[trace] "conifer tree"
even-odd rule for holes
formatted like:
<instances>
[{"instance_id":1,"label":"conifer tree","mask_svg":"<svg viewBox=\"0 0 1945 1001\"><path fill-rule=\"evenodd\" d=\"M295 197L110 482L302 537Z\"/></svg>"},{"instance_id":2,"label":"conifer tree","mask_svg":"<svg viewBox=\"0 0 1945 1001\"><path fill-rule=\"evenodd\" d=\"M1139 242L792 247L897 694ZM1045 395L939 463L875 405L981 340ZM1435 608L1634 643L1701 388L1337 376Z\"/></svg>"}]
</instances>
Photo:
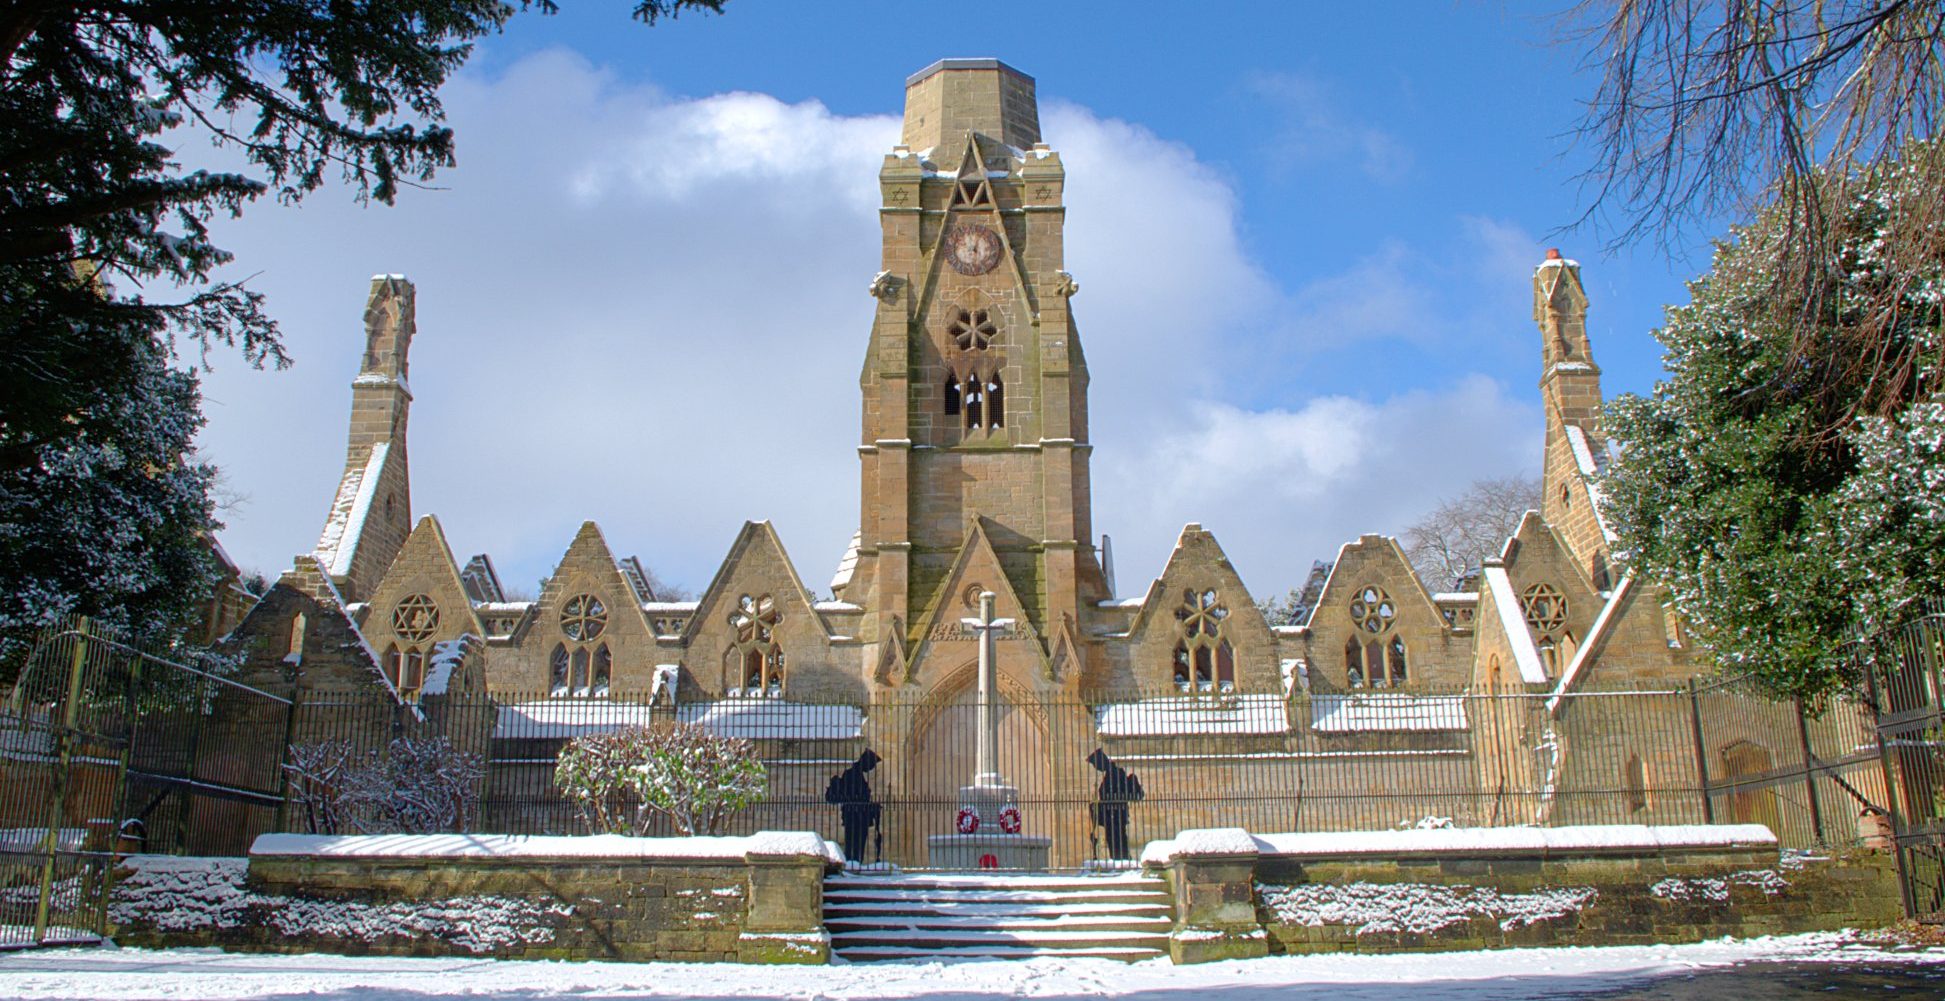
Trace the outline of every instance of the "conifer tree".
<instances>
[{"instance_id":1,"label":"conifer tree","mask_svg":"<svg viewBox=\"0 0 1945 1001\"><path fill-rule=\"evenodd\" d=\"M423 182L454 161L454 135L443 123L438 88L467 58L472 40L497 29L519 9L554 10L547 0L515 7L499 0L66 0L22 0L0 8L0 370L8 374L0 399L0 675L32 626L72 613L92 614L133 630L139 640L168 640L208 587L215 568L200 538L214 528L208 494L213 472L188 452L200 416L193 365L210 350L236 350L252 364L283 366L288 360L263 297L240 283L212 282L213 271L231 258L210 240L209 222L268 194L293 203L335 177L359 199L391 203L400 187ZM249 174L185 170L171 145L212 140L241 152ZM633 16L647 23L688 10L718 11L723 0L637 0Z\"/></svg>"}]
</instances>

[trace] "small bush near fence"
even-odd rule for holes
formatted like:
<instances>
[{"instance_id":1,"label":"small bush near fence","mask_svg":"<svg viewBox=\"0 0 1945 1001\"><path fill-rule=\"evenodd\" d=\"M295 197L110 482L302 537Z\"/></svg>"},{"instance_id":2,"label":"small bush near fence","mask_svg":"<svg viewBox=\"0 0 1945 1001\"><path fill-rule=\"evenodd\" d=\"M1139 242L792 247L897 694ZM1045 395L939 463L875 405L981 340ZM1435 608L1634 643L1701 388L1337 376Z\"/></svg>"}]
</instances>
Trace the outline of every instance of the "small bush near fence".
<instances>
[{"instance_id":1,"label":"small bush near fence","mask_svg":"<svg viewBox=\"0 0 1945 1001\"><path fill-rule=\"evenodd\" d=\"M555 782L564 797L576 804L586 822L596 830L614 834L646 835L659 815L684 835L717 834L727 816L761 800L767 792L767 775L753 745L747 740L720 736L703 727L682 722L651 727L626 727L609 733L591 734L572 739L561 751L555 770Z\"/></svg>"},{"instance_id":2,"label":"small bush near fence","mask_svg":"<svg viewBox=\"0 0 1945 1001\"><path fill-rule=\"evenodd\" d=\"M291 794L312 834L435 833L468 829L478 806L479 783L486 773L481 756L457 750L446 737L392 739L385 749L359 753L350 740L328 740L290 747L288 764Z\"/></svg>"}]
</instances>

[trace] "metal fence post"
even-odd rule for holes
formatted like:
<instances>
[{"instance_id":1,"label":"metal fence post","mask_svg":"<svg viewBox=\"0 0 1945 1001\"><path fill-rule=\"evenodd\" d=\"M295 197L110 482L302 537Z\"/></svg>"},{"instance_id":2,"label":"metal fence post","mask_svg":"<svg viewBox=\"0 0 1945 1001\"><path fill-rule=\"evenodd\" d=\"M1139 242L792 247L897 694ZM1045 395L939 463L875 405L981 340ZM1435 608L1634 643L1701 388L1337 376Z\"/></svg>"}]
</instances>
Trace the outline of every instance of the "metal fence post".
<instances>
[{"instance_id":1,"label":"metal fence post","mask_svg":"<svg viewBox=\"0 0 1945 1001\"><path fill-rule=\"evenodd\" d=\"M77 624L57 742L56 768L48 816L48 829L42 841L43 861L35 913L34 944L44 944L49 921L55 860L64 819L69 772L72 766L74 739L88 648L87 640L89 620L83 616Z\"/></svg>"},{"instance_id":2,"label":"metal fence post","mask_svg":"<svg viewBox=\"0 0 1945 1001\"><path fill-rule=\"evenodd\" d=\"M1816 783L1815 758L1811 745L1803 701L1800 697L1794 703L1803 761L1804 780L1814 837L1817 844L1826 844L1820 801Z\"/></svg>"},{"instance_id":3,"label":"metal fence post","mask_svg":"<svg viewBox=\"0 0 1945 1001\"><path fill-rule=\"evenodd\" d=\"M1890 812L1893 836L1893 852L1902 905L1907 917L1915 916L1915 898L1906 867L1904 840L1904 814L1899 805L1901 795L1900 786L1893 773L1889 750L1884 737L1882 717L1884 712L1876 679L1876 659L1874 650L1866 648L1864 668L1868 700L1873 714L1873 732L1886 792L1885 800Z\"/></svg>"},{"instance_id":4,"label":"metal fence post","mask_svg":"<svg viewBox=\"0 0 1945 1001\"><path fill-rule=\"evenodd\" d=\"M1694 749L1694 758L1697 771L1704 823L1711 824L1715 822L1709 780L1698 690L1693 678L1688 680L1691 714L1691 726Z\"/></svg>"},{"instance_id":5,"label":"metal fence post","mask_svg":"<svg viewBox=\"0 0 1945 1001\"><path fill-rule=\"evenodd\" d=\"M302 686L293 686L290 701L286 708L286 716L281 745L277 753L277 787L278 803L274 814L273 829L275 833L285 833L289 800L289 763L294 737L296 720L303 694Z\"/></svg>"}]
</instances>

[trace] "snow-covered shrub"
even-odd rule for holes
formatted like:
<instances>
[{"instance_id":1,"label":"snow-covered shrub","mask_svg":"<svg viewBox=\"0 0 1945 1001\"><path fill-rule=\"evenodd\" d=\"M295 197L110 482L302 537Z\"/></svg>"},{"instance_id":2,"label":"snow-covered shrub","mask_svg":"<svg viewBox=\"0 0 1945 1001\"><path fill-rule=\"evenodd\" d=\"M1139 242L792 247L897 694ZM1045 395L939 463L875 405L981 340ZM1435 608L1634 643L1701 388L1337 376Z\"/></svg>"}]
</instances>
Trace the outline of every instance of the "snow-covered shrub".
<instances>
[{"instance_id":1,"label":"snow-covered shrub","mask_svg":"<svg viewBox=\"0 0 1945 1001\"><path fill-rule=\"evenodd\" d=\"M760 801L767 794L767 775L750 741L722 736L694 724L676 723L651 727L627 727L612 732L586 735L571 740L558 756L554 780L564 797L577 804L585 820L599 832L644 835L656 816L667 818L681 834L715 834L729 814Z\"/></svg>"},{"instance_id":2,"label":"snow-covered shrub","mask_svg":"<svg viewBox=\"0 0 1945 1001\"><path fill-rule=\"evenodd\" d=\"M384 749L359 754L348 740L330 740L292 747L286 769L291 775L291 796L303 806L312 833L435 833L465 830L471 823L477 798L477 783L485 772L480 756L456 749L446 737L393 739Z\"/></svg>"}]
</instances>

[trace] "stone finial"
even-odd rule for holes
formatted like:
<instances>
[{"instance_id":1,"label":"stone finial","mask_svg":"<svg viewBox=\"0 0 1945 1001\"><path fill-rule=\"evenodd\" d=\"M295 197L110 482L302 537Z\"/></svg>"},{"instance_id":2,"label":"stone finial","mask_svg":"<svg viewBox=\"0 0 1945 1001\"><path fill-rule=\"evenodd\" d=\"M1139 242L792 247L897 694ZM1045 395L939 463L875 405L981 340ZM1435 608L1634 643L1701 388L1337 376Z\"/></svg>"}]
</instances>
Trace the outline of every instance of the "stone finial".
<instances>
[{"instance_id":1,"label":"stone finial","mask_svg":"<svg viewBox=\"0 0 1945 1001\"><path fill-rule=\"evenodd\" d=\"M914 150L928 150L947 142L963 142L966 132L975 132L1024 150L1041 141L1034 79L994 58L973 59L943 59L908 78L902 144Z\"/></svg>"},{"instance_id":2,"label":"stone finial","mask_svg":"<svg viewBox=\"0 0 1945 1001\"><path fill-rule=\"evenodd\" d=\"M399 379L407 377L409 344L415 332L415 286L406 276L395 274L373 275L364 317L368 345L361 366L361 375L388 376Z\"/></svg>"}]
</instances>

